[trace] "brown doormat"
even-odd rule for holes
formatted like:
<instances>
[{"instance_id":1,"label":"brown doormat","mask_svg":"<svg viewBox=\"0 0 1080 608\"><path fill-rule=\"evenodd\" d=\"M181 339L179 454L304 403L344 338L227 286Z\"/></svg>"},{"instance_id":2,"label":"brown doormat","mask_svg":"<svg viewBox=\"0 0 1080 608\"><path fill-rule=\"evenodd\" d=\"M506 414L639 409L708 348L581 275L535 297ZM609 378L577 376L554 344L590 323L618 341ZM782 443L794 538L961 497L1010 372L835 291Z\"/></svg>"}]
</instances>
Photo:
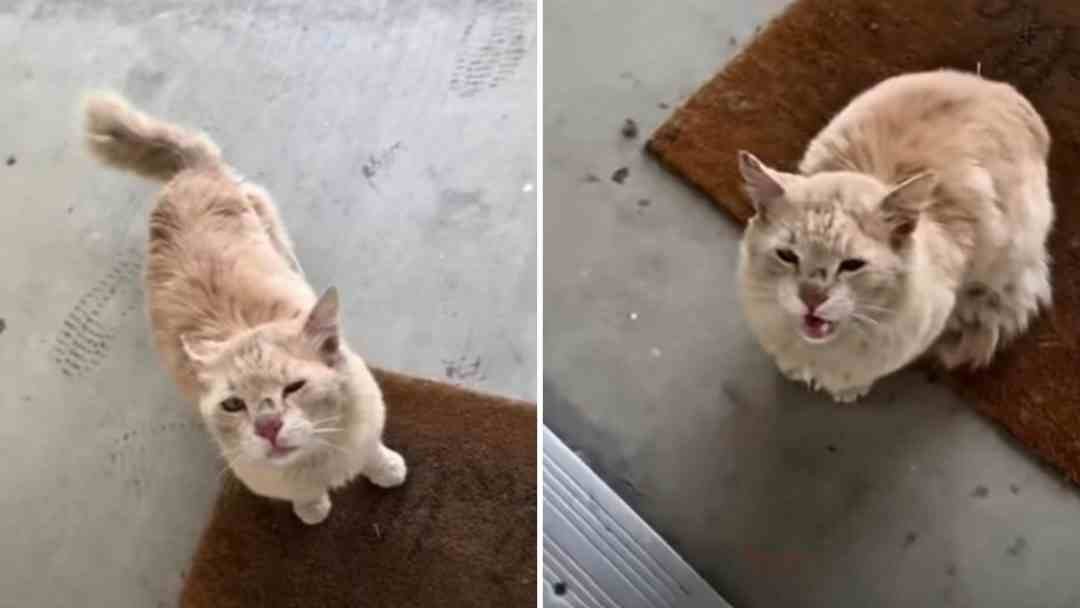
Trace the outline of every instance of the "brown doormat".
<instances>
[{"instance_id":1,"label":"brown doormat","mask_svg":"<svg viewBox=\"0 0 1080 608\"><path fill-rule=\"evenodd\" d=\"M1010 82L1028 96L1046 120L1054 140L1050 164L1051 186L1059 217L1049 245L1054 261L1054 310L1044 316L1031 332L1000 354L992 369L978 374L952 374L948 381L983 413L996 420L1047 461L1062 469L1073 482L1080 480L1080 240L1080 1L1066 0L799 0L765 29L715 77L704 86L655 133L647 146L663 163L695 185L742 223L753 213L741 191L735 152L745 148L778 168L794 170L808 142L853 96L886 78L903 73L946 67L978 72L990 78Z\"/></svg>"},{"instance_id":2,"label":"brown doormat","mask_svg":"<svg viewBox=\"0 0 1080 608\"><path fill-rule=\"evenodd\" d=\"M388 407L387 445L403 453L411 469L406 485L385 491L361 479L331 495L335 505L327 521L308 527L298 520L288 504L255 496L230 476L225 483L186 580L180 605L184 608L386 608L459 606L499 608L534 605L537 587L536 550L537 495L536 491L537 419L533 405L485 395L448 385L376 370Z\"/></svg>"}]
</instances>

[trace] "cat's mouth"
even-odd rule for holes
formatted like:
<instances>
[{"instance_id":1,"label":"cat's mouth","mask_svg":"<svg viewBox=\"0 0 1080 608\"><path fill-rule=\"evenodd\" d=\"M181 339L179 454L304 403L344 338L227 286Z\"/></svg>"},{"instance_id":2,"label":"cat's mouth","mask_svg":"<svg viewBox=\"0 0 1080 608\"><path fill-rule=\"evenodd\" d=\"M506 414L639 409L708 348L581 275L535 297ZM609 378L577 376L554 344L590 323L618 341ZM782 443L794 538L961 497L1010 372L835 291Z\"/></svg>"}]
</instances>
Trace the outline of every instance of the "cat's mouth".
<instances>
[{"instance_id":1,"label":"cat's mouth","mask_svg":"<svg viewBox=\"0 0 1080 608\"><path fill-rule=\"evenodd\" d=\"M817 316L812 314L805 314L802 320L802 337L807 341L813 344L825 343L833 337L835 329L835 322Z\"/></svg>"},{"instance_id":2,"label":"cat's mouth","mask_svg":"<svg viewBox=\"0 0 1080 608\"><path fill-rule=\"evenodd\" d=\"M298 450L298 446L292 446L272 445L267 455L267 460L276 461L284 460Z\"/></svg>"}]
</instances>

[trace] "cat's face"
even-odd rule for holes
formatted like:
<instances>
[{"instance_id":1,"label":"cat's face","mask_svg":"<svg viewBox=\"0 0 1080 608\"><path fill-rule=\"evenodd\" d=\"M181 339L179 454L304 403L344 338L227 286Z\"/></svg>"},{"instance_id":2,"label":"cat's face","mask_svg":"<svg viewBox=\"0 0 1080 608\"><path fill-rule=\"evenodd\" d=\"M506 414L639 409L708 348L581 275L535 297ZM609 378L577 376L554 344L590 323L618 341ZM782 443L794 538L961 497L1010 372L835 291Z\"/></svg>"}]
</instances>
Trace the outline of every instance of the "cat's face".
<instances>
[{"instance_id":1,"label":"cat's face","mask_svg":"<svg viewBox=\"0 0 1080 608\"><path fill-rule=\"evenodd\" d=\"M209 430L219 444L227 461L234 464L243 462L285 466L316 452L334 449L331 444L346 425L347 405L352 398L338 334L336 293L331 291L322 297L302 327L289 325L269 326L223 343L185 339L185 348L206 388L200 401L200 409Z\"/></svg>"},{"instance_id":2,"label":"cat's face","mask_svg":"<svg viewBox=\"0 0 1080 608\"><path fill-rule=\"evenodd\" d=\"M807 177L770 170L750 155L740 156L740 167L758 213L746 229L742 251L744 301L749 304L749 312L782 324L810 344L828 343L847 330L867 334L894 314L904 295L908 267L907 244L916 226L919 206L911 199L924 200L927 194L918 184L927 181L921 177L891 189L870 177L852 173L830 173Z\"/></svg>"}]
</instances>

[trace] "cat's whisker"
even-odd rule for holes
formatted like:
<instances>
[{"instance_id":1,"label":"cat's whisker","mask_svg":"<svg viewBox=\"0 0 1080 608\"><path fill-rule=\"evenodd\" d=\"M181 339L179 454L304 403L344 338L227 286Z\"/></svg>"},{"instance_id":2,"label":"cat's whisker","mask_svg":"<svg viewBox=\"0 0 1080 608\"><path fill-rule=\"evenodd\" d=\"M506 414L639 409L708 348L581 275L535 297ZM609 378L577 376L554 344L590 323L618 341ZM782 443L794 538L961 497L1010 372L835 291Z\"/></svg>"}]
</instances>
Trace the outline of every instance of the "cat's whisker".
<instances>
[{"instance_id":1,"label":"cat's whisker","mask_svg":"<svg viewBox=\"0 0 1080 608\"><path fill-rule=\"evenodd\" d=\"M316 443L320 445L334 449L342 453L348 455L352 455L348 451L340 446L336 445L325 440L316 438Z\"/></svg>"},{"instance_id":2,"label":"cat's whisker","mask_svg":"<svg viewBox=\"0 0 1080 608\"><path fill-rule=\"evenodd\" d=\"M316 427L320 424L335 422L339 420L344 416L341 415L333 416L313 421L312 420L310 424L315 427Z\"/></svg>"},{"instance_id":3,"label":"cat's whisker","mask_svg":"<svg viewBox=\"0 0 1080 608\"><path fill-rule=\"evenodd\" d=\"M315 434L326 434L340 432L344 430L344 428L336 427L324 427L322 428L314 428L311 432Z\"/></svg>"}]
</instances>

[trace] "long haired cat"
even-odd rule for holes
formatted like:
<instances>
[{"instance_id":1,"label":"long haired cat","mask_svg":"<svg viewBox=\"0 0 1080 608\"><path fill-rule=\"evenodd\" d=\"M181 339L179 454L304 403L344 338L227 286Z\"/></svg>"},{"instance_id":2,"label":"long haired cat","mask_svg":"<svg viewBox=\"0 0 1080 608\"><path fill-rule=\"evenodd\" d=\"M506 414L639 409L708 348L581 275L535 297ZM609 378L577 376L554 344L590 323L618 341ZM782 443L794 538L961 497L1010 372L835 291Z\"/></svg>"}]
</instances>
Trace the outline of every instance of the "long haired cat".
<instances>
[{"instance_id":1,"label":"long haired cat","mask_svg":"<svg viewBox=\"0 0 1080 608\"><path fill-rule=\"evenodd\" d=\"M307 283L273 202L264 190L240 178L225 164L217 147L204 136L146 116L112 94L94 94L85 101L86 136L90 151L106 164L166 182L150 215L146 285L149 315L158 351L183 392L198 404L198 410L234 473L256 494L291 501L296 515L308 525L324 521L332 506L327 492L362 474L378 486L391 487L403 483L407 472L404 459L382 443L385 409L380 389L362 359L349 349L342 334L337 291L331 287L319 298Z\"/></svg>"},{"instance_id":2,"label":"long haired cat","mask_svg":"<svg viewBox=\"0 0 1080 608\"><path fill-rule=\"evenodd\" d=\"M741 301L752 330L785 375L830 393L839 402L853 401L868 392L873 382L928 352L949 368L986 366L1000 347L1023 330L1051 297L1046 241L1053 219L1046 163L1050 147L1049 131L1029 102L1010 86L970 74L945 70L892 77L858 96L813 139L795 174L771 169L748 152L739 152L739 168L756 211L742 242L738 275Z\"/></svg>"}]
</instances>

